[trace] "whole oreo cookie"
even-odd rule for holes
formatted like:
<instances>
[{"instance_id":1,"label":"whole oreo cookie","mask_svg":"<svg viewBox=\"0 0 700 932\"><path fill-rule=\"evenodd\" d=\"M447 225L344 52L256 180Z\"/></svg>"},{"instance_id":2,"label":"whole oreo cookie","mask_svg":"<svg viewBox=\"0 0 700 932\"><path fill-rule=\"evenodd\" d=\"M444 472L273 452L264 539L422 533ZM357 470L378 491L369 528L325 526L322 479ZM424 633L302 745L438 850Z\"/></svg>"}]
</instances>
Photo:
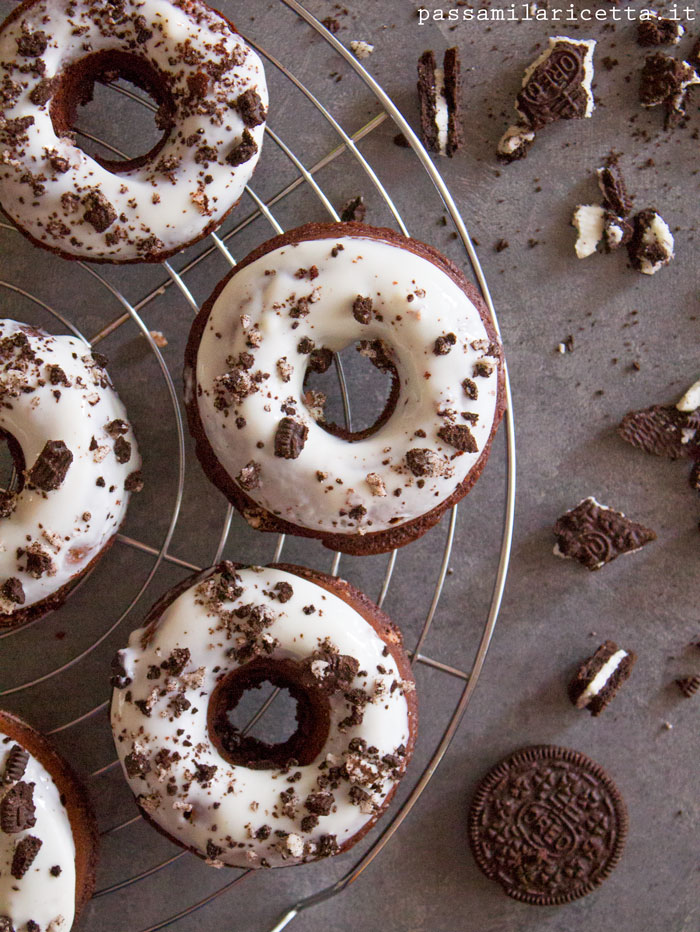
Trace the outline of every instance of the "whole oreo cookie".
<instances>
[{"instance_id":1,"label":"whole oreo cookie","mask_svg":"<svg viewBox=\"0 0 700 932\"><path fill-rule=\"evenodd\" d=\"M478 787L469 811L469 834L472 851L480 869L490 878L498 881L510 897L533 905L563 905L590 893L607 878L620 859L627 834L628 820L625 804L615 784L600 766L580 752L551 744L523 748L496 765L483 779Z\"/></svg>"}]
</instances>

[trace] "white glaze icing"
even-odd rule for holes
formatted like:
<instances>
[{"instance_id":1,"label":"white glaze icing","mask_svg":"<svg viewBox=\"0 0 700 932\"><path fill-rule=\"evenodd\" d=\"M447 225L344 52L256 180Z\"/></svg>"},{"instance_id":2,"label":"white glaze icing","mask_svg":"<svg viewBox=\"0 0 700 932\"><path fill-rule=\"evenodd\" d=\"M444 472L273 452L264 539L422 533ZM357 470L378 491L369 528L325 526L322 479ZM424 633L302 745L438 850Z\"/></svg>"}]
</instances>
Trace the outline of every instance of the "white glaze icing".
<instances>
[{"instance_id":1,"label":"white glaze icing","mask_svg":"<svg viewBox=\"0 0 700 932\"><path fill-rule=\"evenodd\" d=\"M619 649L606 661L598 672L591 680L582 693L578 701L579 705L584 705L602 691L607 683L617 670L624 659L628 655L625 650Z\"/></svg>"},{"instance_id":2,"label":"white glaze icing","mask_svg":"<svg viewBox=\"0 0 700 932\"><path fill-rule=\"evenodd\" d=\"M26 770L22 778L23 782L34 783L35 826L18 833L6 834L0 830L0 916L9 916L17 932L24 932L26 924L30 919L39 924L40 932L69 932L74 920L76 886L75 845L67 811L61 801L59 791L51 776L35 757L30 755ZM10 874L16 844L28 835L41 840L42 845L28 870L20 880ZM0 733L0 775L3 771L11 749L17 743ZM0 800L14 784L0 785ZM60 873L55 877L51 872L52 867L60 867Z\"/></svg>"},{"instance_id":3,"label":"white glaze icing","mask_svg":"<svg viewBox=\"0 0 700 932\"><path fill-rule=\"evenodd\" d=\"M3 207L20 226L45 245L76 255L120 261L138 259L179 248L222 220L227 211L239 199L260 155L264 124L248 128L259 151L235 168L225 159L242 137L245 125L234 105L239 96L252 87L267 106L267 93L262 65L258 57L217 13L198 0L175 3L163 0L125 0L123 19L115 23L111 15L117 7L85 0L37 0L23 15L0 28L0 81L17 85L18 97L14 92L0 104L0 199ZM69 65L91 53L117 48L145 59L168 78L175 106L174 125L162 150L144 165L116 174L101 165L65 137L57 138L49 111L50 102L36 103L29 99L41 81L55 78ZM83 218L87 207L79 202L94 189L112 206L116 218L101 232ZM27 33L44 32L50 39L39 59L19 55L17 42ZM204 96L195 98L189 81L225 62L238 62L209 80ZM33 119L19 143L6 139L6 120ZM45 73L21 73L17 67L43 60ZM47 150L66 160L67 171L57 171L47 157ZM32 197L32 188L39 177L43 192ZM149 38L138 27L138 17L145 18ZM212 157L203 158L203 146L216 150ZM78 206L69 196L78 195Z\"/></svg>"},{"instance_id":4,"label":"white glaze icing","mask_svg":"<svg viewBox=\"0 0 700 932\"><path fill-rule=\"evenodd\" d=\"M575 244L576 256L581 259L594 254L603 237L606 212L603 207L596 205L578 205L575 210L572 219L572 225L577 229L577 238Z\"/></svg>"},{"instance_id":5,"label":"white glaze icing","mask_svg":"<svg viewBox=\"0 0 700 932\"><path fill-rule=\"evenodd\" d=\"M0 588L10 577L19 580L24 591L24 604L13 603L0 590L0 612L6 614L29 607L47 598L87 567L117 531L125 515L129 497L125 489L126 479L142 465L133 433L126 420L126 412L103 368L95 363L88 346L74 336L53 336L11 320L2 320L0 330L0 428L13 436L22 448L27 473L32 469L48 441L62 441L74 457L59 488L47 491L31 488L28 481L18 494L13 512L0 520ZM18 548L23 550L36 547L51 560L51 567L38 578L26 571L26 556L18 556ZM104 428L116 420L124 422L119 428L121 458L128 456L127 462L118 462L115 447L119 440ZM60 367L70 385L61 380L52 385L50 367ZM22 369L18 360L25 350L34 354ZM12 346L12 341L26 339L26 350Z\"/></svg>"},{"instance_id":6,"label":"white glaze icing","mask_svg":"<svg viewBox=\"0 0 700 932\"><path fill-rule=\"evenodd\" d=\"M364 618L334 593L281 569L250 567L238 571L239 597L212 603L207 596L219 578L214 569L180 595L164 611L154 633L144 646L144 628L131 633L128 648L118 654L127 680L123 688L114 690L111 717L117 750L133 792L146 803L149 815L174 838L206 855L209 840L222 849L213 860L234 866L278 866L318 858L323 836L333 835L341 847L365 826L393 788L398 776L364 772L374 784L370 797L361 805L352 801L351 792L368 785L360 770L364 764L348 747L353 739L361 738L377 749L380 758L409 743L409 717L406 695L414 683L402 681L392 654L386 654L384 642ZM366 691L369 697L360 724L342 725L351 708L341 692L330 695L330 729L325 743L313 763L292 768L293 779L288 781L289 770L258 770L230 764L211 743L207 725L208 700L218 680L241 665L228 653L239 636L228 628L232 608L251 603L272 613L273 621L263 631L268 646L259 648L267 658L309 662L319 647L329 640L339 653L355 658L361 666L350 687ZM310 794L320 792L318 781L330 767L345 766L347 774L333 791L334 810L320 817L316 826L303 830L301 820L310 813L303 804ZM189 660L179 677L148 678L149 669L166 661L175 649L189 649ZM142 775L129 776L124 761L134 751L147 757L151 769ZM176 692L184 696L192 705L177 718L168 704ZM217 767L206 787L192 777L197 765ZM290 584L294 594L282 604L269 595L279 583ZM163 748L180 753L181 758L164 769L155 758ZM294 802L282 812L280 792L294 790ZM313 661L312 672L323 682L324 661ZM134 705L138 700L150 701L150 716ZM164 787L174 777L178 793L169 796ZM254 837L267 824L274 832L267 838ZM306 606L315 606L314 613L304 613Z\"/></svg>"},{"instance_id":7,"label":"white glaze icing","mask_svg":"<svg viewBox=\"0 0 700 932\"><path fill-rule=\"evenodd\" d=\"M477 308L454 281L435 264L403 248L367 238L347 237L306 241L273 250L235 274L221 292L212 309L199 346L196 369L197 397L201 420L215 456L234 480L251 461L260 467L258 487L245 491L258 505L292 523L317 531L359 534L384 530L428 512L449 497L470 473L490 437L497 403L498 360L487 354L494 351ZM353 443L329 434L315 421L301 397L308 357L297 350L303 337L336 353L358 340L380 340L389 348L400 379L399 400L389 420L371 436ZM243 351L255 357L250 373L265 374L260 390L231 400L230 408L216 407L217 383ZM289 404L309 431L305 446L296 460L275 456L275 434ZM438 431L452 423L470 428L477 452L460 452L438 437ZM408 466L407 453L426 448L436 455L434 474L416 477ZM358 323L352 311L357 296L372 298L374 314L369 324ZM453 333L456 341L446 355L434 355L436 339ZM309 297L308 313L301 317L289 316L302 297ZM315 267L319 273L313 280L297 278L298 270ZM469 399L462 384L468 377L479 398ZM186 394L192 399L193 379L191 372L186 373ZM479 416L476 424L468 423L462 411ZM246 426L237 430L236 417L246 419ZM484 366L489 374L474 374Z\"/></svg>"}]
</instances>

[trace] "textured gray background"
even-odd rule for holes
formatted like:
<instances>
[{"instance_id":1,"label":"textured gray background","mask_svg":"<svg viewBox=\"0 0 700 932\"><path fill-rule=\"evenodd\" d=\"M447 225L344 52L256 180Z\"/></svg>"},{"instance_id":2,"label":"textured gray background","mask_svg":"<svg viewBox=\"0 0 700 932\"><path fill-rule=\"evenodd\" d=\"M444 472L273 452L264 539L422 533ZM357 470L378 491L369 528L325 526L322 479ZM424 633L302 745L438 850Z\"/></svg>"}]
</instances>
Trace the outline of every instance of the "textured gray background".
<instances>
[{"instance_id":1,"label":"textured gray background","mask_svg":"<svg viewBox=\"0 0 700 932\"><path fill-rule=\"evenodd\" d=\"M312 932L332 928L419 932L617 929L621 932L695 932L700 926L698 868L698 703L681 699L672 684L675 675L700 671L700 656L686 647L698 637L698 501L686 485L687 465L648 458L619 441L613 428L627 409L673 400L700 375L698 344L697 95L686 127L665 134L660 113L641 111L635 96L643 58L632 25L569 27L568 34L598 38L595 117L543 131L526 161L500 168L492 152L509 120L523 68L559 27L545 22L418 26L413 2L346 2L339 40L365 39L376 45L368 66L416 126L415 63L422 50L459 43L463 61L465 150L454 159L438 161L478 247L499 315L514 389L519 453L519 485L513 557L504 606L481 681L457 738L421 801L382 855L349 891L299 917L293 926ZM615 778L629 805L631 830L623 861L599 892L562 909L539 909L512 902L478 872L466 843L466 810L477 779L501 757L524 743L553 742L585 751ZM487 610L500 540L505 458L501 437L484 476L461 507L451 571L425 653L468 670ZM0 689L22 684L81 654L121 614L146 577L152 559L120 542L60 613L0 643ZM133 503L124 533L157 547L162 539L176 492L177 454L173 415L154 359L133 323L126 323L100 344L138 431L148 487ZM676 234L677 260L652 279L629 270L625 253L575 260L569 219L573 205L597 195L593 171L612 147L619 151L637 207L656 206ZM279 2L223 0L219 5L245 33L280 59L354 132L381 110L344 62ZM101 646L60 675L1 700L48 731L107 699L106 664L153 599L184 575L180 567L164 565L137 608ZM12 232L1 231L2 279L51 304L91 336L122 312L117 302L85 271L37 251ZM255 876L175 927L260 932L294 901L341 877L376 836L332 862ZM656 529L659 541L595 574L551 556L553 519L590 493ZM81 929L136 932L182 909L230 879L187 856L148 880L91 904ZM465 264L464 252L440 223L440 203L412 152L393 146L394 127L386 120L360 145L404 215L410 230ZM570 707L564 689L574 666L607 636L639 653L632 679L601 720ZM446 534L446 522L400 554L386 605L412 645L428 608ZM223 501L200 474L188 443L185 497L171 552L199 566L211 561L224 518ZM287 80L268 64L272 101L270 125L308 166L335 147L339 138ZM133 876L175 853L171 845L142 825L105 839L99 887ZM409 781L416 778L445 726L460 689L459 681L418 666L422 730ZM170 287L143 308L144 320L169 338L164 355L177 384L191 312L176 288ZM356 162L346 153L316 176L336 207L356 193L365 194L369 223L391 223L391 215ZM59 736L62 748L85 775L114 758L104 713ZM108 115L101 97L82 123L128 151L137 115L111 96ZM128 817L133 803L115 771L89 781L104 829ZM252 186L266 200L295 178L296 170L269 140ZM251 532L235 517L226 555L248 562L270 560L275 539ZM283 227L325 217L317 198L304 185L273 209ZM103 270L135 302L168 279L161 268ZM342 558L339 571L376 598L387 558ZM185 276L197 300L203 300L226 270L225 260L213 255ZM59 329L44 311L14 291L3 289L3 313ZM318 545L290 541L284 556L328 570L332 556ZM256 220L231 240L238 258L271 234L267 220ZM232 229L255 208L247 196L224 228ZM335 13L334 4L313 0L308 8L322 17ZM560 355L554 349L569 333L575 337L574 354ZM177 269L202 250L195 248L173 262ZM497 255L492 245L503 237L511 246ZM610 71L599 65L605 55L618 61Z\"/></svg>"}]
</instances>

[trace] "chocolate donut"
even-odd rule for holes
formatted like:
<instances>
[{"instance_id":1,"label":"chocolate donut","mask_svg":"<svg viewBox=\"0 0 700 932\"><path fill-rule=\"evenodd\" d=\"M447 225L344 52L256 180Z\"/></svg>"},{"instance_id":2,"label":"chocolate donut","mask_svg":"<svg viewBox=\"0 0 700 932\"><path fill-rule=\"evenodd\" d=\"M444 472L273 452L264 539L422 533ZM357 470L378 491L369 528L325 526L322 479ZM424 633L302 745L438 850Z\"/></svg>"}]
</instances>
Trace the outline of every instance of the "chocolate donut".
<instances>
[{"instance_id":1,"label":"chocolate donut","mask_svg":"<svg viewBox=\"0 0 700 932\"><path fill-rule=\"evenodd\" d=\"M369 599L342 580L296 566L243 567L226 562L188 579L161 599L115 659L111 719L117 750L127 779L145 817L170 838L216 866L273 867L303 863L345 851L361 839L388 806L413 751L417 724L415 684L399 631ZM267 681L288 691L297 702L297 730L284 742L272 745L234 728L228 715L244 693Z\"/></svg>"},{"instance_id":2,"label":"chocolate donut","mask_svg":"<svg viewBox=\"0 0 700 932\"><path fill-rule=\"evenodd\" d=\"M505 404L501 345L482 299L457 268L433 248L390 231L354 223L310 224L268 241L246 258L220 283L194 322L186 351L185 396L190 428L204 471L255 528L319 538L327 547L351 553L378 553L401 546L420 536L471 488L484 467ZM304 390L307 369L328 367L334 354L358 340L360 350L382 369L391 373L393 386L386 410L372 428L357 434L328 427Z\"/></svg>"},{"instance_id":3,"label":"chocolate donut","mask_svg":"<svg viewBox=\"0 0 700 932\"><path fill-rule=\"evenodd\" d=\"M266 115L267 92L262 63L225 18L200 0L25 0L0 25L0 205L31 241L67 258L119 263L161 261L215 229L239 200L259 157ZM77 146L72 130L78 106L91 100L95 82L107 82L123 77L150 94L158 104L156 123L163 136L146 154L123 162L89 156Z\"/></svg>"},{"instance_id":4,"label":"chocolate donut","mask_svg":"<svg viewBox=\"0 0 700 932\"><path fill-rule=\"evenodd\" d=\"M0 928L11 930L59 930L68 932L94 891L99 838L95 819L87 793L76 776L47 739L14 715L0 711Z\"/></svg>"},{"instance_id":5,"label":"chocolate donut","mask_svg":"<svg viewBox=\"0 0 700 932\"><path fill-rule=\"evenodd\" d=\"M142 489L140 454L125 410L105 370L106 360L75 336L54 336L19 322L0 319L0 437L7 441L18 476L18 487L0 492L0 629L35 618L60 605L70 590L110 545L125 516L131 492Z\"/></svg>"}]
</instances>

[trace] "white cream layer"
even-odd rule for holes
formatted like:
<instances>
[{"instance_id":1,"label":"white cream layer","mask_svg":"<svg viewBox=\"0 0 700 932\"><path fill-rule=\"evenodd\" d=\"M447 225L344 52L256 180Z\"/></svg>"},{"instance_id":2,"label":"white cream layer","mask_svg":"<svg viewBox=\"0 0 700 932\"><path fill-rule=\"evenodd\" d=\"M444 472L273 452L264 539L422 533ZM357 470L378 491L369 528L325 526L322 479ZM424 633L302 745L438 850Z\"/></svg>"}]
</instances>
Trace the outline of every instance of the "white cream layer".
<instances>
[{"instance_id":1,"label":"white cream layer","mask_svg":"<svg viewBox=\"0 0 700 932\"><path fill-rule=\"evenodd\" d=\"M438 149L441 154L446 154L448 143L449 117L449 110L447 101L445 95L445 78L444 69L435 68L435 122L438 132Z\"/></svg>"},{"instance_id":2,"label":"white cream layer","mask_svg":"<svg viewBox=\"0 0 700 932\"><path fill-rule=\"evenodd\" d=\"M403 684L392 655L385 656L383 641L365 619L339 597L309 581L279 569L252 567L238 571L245 592L234 602L224 602L224 610L251 603L267 606L277 618L264 632L279 641L270 658L304 661L328 638L340 653L356 658L364 675L355 677L351 687L366 690L376 698L364 707L363 722L340 731L337 724L348 714L348 706L340 694L330 696L331 726L325 745L311 765L292 768L302 775L293 782L287 781L288 772L250 769L228 763L211 743L207 726L208 701L220 677L240 666L228 653L232 643L218 617L196 601L196 586L185 591L166 609L148 646L143 647L144 628L132 632L127 649L121 654L126 672L133 682L113 694L111 718L117 749L121 761L135 749L147 756L153 767L144 777L126 777L134 793L154 797L158 807L149 809L152 818L171 835L205 855L209 839L225 849L219 860L234 866L259 867L264 858L271 867L310 859L314 850L302 851L298 843L315 845L324 834L336 835L339 847L360 831L373 815L351 801L348 782L333 791L337 809L321 819L311 832L302 832L301 819L309 814L302 801L318 789L319 764L340 765L351 739L361 737L385 755L409 741L408 709L404 694L413 684ZM195 672L190 688L183 687L181 676L175 686L193 705L177 719L168 714L167 705L174 692L163 679L147 679L149 667L165 661L175 648L189 648L191 658L182 676ZM165 783L152 759L163 748L176 750L183 756L166 773L177 777L178 795L166 795ZM203 788L192 776L195 762L218 768L209 787ZM279 813L280 792L292 788L299 801L294 816ZM266 595L280 582L290 583L294 594L284 605ZM289 844L278 837L256 838L255 833L263 824L291 835ZM148 718L133 702L147 700L153 691L166 693L156 698ZM376 802L379 807L395 783L388 778ZM228 836L243 847L229 848ZM307 615L302 609L313 604L316 611Z\"/></svg>"},{"instance_id":3,"label":"white cream layer","mask_svg":"<svg viewBox=\"0 0 700 932\"><path fill-rule=\"evenodd\" d=\"M498 360L487 356L490 341L479 312L459 286L432 262L402 248L365 238L347 237L306 241L274 250L235 274L216 300L203 333L197 359L196 380L199 413L214 454L232 479L252 460L260 465L260 486L246 493L265 509L299 526L321 531L358 534L384 530L428 512L450 496L474 467L490 436L497 404ZM316 422L302 400L307 357L296 350L304 336L336 353L358 340L382 340L390 348L400 379L400 396L392 416L374 435L353 443L329 434ZM262 390L247 396L225 412L215 407L215 380L231 368L226 359L250 352L255 360L251 370L268 374ZM282 459L274 455L274 437L288 398L296 405L296 418L308 426L308 438L298 459ZM457 424L467 424L460 412L478 414L477 424L469 424L478 451L460 453L438 437L438 431L450 422L445 413L451 411ZM406 465L406 453L415 448L430 449L445 460L444 474L424 477L420 484ZM357 323L352 306L358 295L372 298L374 313L370 324ZM446 355L434 355L435 340L453 332L456 342ZM301 296L310 296L307 317L290 318L289 310ZM466 397L462 384L465 377L473 380L479 396L475 401ZM316 265L319 275L311 281L298 279L296 272ZM378 475L387 490L383 496L367 481L370 474ZM277 362L284 359L294 368L286 383ZM367 510L360 520L350 518L348 512L359 504ZM186 374L186 396L191 399L194 387L191 371ZM475 364L486 364L491 374L474 376ZM236 429L236 416L246 417L246 427ZM260 342L256 348L247 345L252 332ZM321 482L316 472L328 474Z\"/></svg>"},{"instance_id":4,"label":"white cream layer","mask_svg":"<svg viewBox=\"0 0 700 932\"><path fill-rule=\"evenodd\" d=\"M577 229L577 238L575 244L576 256L581 259L594 254L604 235L606 211L601 206L595 205L580 205L575 208L571 224Z\"/></svg>"},{"instance_id":5,"label":"white cream layer","mask_svg":"<svg viewBox=\"0 0 700 932\"><path fill-rule=\"evenodd\" d=\"M676 406L680 411L690 413L700 408L700 379L687 390L678 402Z\"/></svg>"},{"instance_id":6,"label":"white cream layer","mask_svg":"<svg viewBox=\"0 0 700 932\"><path fill-rule=\"evenodd\" d=\"M584 705L591 699L598 695L604 688L606 684L616 671L628 653L621 649L616 652L608 659L586 687L581 695L579 702Z\"/></svg>"},{"instance_id":7,"label":"white cream layer","mask_svg":"<svg viewBox=\"0 0 700 932\"><path fill-rule=\"evenodd\" d=\"M106 425L118 418L126 422L127 413L111 383L102 388L105 370L95 366L89 347L74 336L53 336L11 320L0 321L0 340L23 333L42 364L31 363L26 376L6 367L8 361L0 359L0 428L13 436L22 448L27 470L31 469L48 441L63 441L74 457L59 489L45 492L24 486L9 517L0 518L0 586L13 577L20 580L26 600L21 606L0 597L0 612L7 614L32 605L55 593L92 561L117 531L124 518L130 496L124 487L127 476L140 469L141 460L131 426L122 436L131 446L130 459L124 463L117 462L114 437L105 432ZM17 556L17 548L25 548L36 543L51 559L53 567L38 579L20 568L26 562ZM50 384L49 366L60 366L71 384ZM17 379L33 388L30 392L22 391ZM94 438L98 446L91 450Z\"/></svg>"},{"instance_id":8,"label":"white cream layer","mask_svg":"<svg viewBox=\"0 0 700 932\"><path fill-rule=\"evenodd\" d=\"M654 213L652 221L646 228L642 238L645 245L655 245L661 248L665 254L665 258L653 262L646 258L641 257L640 271L644 274L653 275L670 262L674 257L674 238L668 225L658 213Z\"/></svg>"},{"instance_id":9,"label":"white cream layer","mask_svg":"<svg viewBox=\"0 0 700 932\"><path fill-rule=\"evenodd\" d=\"M35 784L34 797L36 825L16 834L5 834L0 829L0 916L9 916L17 932L24 932L26 923L31 919L38 924L42 932L69 932L74 920L76 883L75 858L75 845L67 811L61 802L59 792L51 776L35 758L31 755L22 781ZM23 838L31 835L41 840L42 845L29 869L21 879L13 878L10 872L16 844ZM17 743L0 733L0 774L4 770L9 751ZM60 873L57 877L51 874L51 867L60 867ZM10 787L0 785L0 799Z\"/></svg>"},{"instance_id":10,"label":"white cream layer","mask_svg":"<svg viewBox=\"0 0 700 932\"><path fill-rule=\"evenodd\" d=\"M250 87L255 89L266 106L268 99L262 63L239 35L233 33L220 15L202 3L194 5L190 16L185 7L165 0L125 0L125 21L110 26L109 5L86 0L40 0L0 31L0 77L21 84L22 92L14 105L5 109L5 119L33 118L21 156L6 147L0 159L0 199L3 207L19 225L48 246L77 255L122 260L144 257L144 241L155 235L169 251L199 236L210 225L220 221L241 195L260 154L233 168L224 159L246 128L238 112L227 105ZM168 76L176 105L175 124L163 149L143 166L116 175L101 165L65 137L57 138L47 105L34 104L29 97L41 80L55 78L70 64L90 54L109 49L122 49L137 40L137 17L144 17L152 36L136 45L137 54ZM84 208L67 211L61 197L96 187L113 206L119 218L101 233L83 220ZM45 75L19 73L17 67L33 60L17 56L17 42L24 30L45 32L51 40L41 56L46 66ZM202 68L200 61L221 61L233 57L243 61L210 82L204 99L193 109L189 82ZM200 144L185 144L191 137L218 149L219 157L205 166L194 159ZM46 177L44 194L36 198L23 178L28 171ZM52 169L45 152L52 149L69 161L70 169L62 174ZM169 177L156 169L157 164L172 158L178 164ZM262 145L264 125L249 129L259 149ZM111 234L126 233L129 238L110 243ZM183 60L183 49L190 48L191 62ZM92 10L104 6L103 21ZM58 233L61 224L69 229L68 235ZM188 100L186 117L179 112ZM69 242L74 235L81 243Z\"/></svg>"}]
</instances>

